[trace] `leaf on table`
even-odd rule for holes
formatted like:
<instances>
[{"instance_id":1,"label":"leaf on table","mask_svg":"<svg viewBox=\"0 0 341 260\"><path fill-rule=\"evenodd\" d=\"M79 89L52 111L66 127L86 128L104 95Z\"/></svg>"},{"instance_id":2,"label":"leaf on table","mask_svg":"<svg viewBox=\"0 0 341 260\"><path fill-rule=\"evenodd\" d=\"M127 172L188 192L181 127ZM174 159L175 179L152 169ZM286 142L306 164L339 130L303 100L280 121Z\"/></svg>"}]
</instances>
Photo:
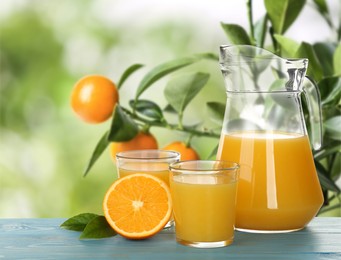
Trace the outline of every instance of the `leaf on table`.
<instances>
[{"instance_id":1,"label":"leaf on table","mask_svg":"<svg viewBox=\"0 0 341 260\"><path fill-rule=\"evenodd\" d=\"M165 88L164 93L166 98L169 103L178 113L182 113L191 100L196 96L205 85L209 78L209 74L205 73L198 72L180 76L175 78L168 83Z\"/></svg>"},{"instance_id":2,"label":"leaf on table","mask_svg":"<svg viewBox=\"0 0 341 260\"><path fill-rule=\"evenodd\" d=\"M138 127L134 120L128 115L124 112L120 105L117 104L114 113L111 126L108 135L108 140L111 142L119 142L128 141L130 140L137 135L138 131Z\"/></svg>"},{"instance_id":3,"label":"leaf on table","mask_svg":"<svg viewBox=\"0 0 341 260\"><path fill-rule=\"evenodd\" d=\"M86 226L80 236L80 239L97 239L109 237L117 235L117 234L108 223L104 216L97 216L91 220Z\"/></svg>"},{"instance_id":4,"label":"leaf on table","mask_svg":"<svg viewBox=\"0 0 341 260\"><path fill-rule=\"evenodd\" d=\"M265 7L271 21L273 29L274 29L275 33L279 34L283 34L292 24L296 19L300 13L304 6L306 1L304 0L282 0L278 1L274 0L264 0Z\"/></svg>"},{"instance_id":5,"label":"leaf on table","mask_svg":"<svg viewBox=\"0 0 341 260\"><path fill-rule=\"evenodd\" d=\"M136 100L131 100L130 99L129 104L133 109L135 106L136 111L141 114L153 119L155 119L161 121L164 117L161 109L156 103L152 102L153 101L138 99L140 100L134 101Z\"/></svg>"},{"instance_id":6,"label":"leaf on table","mask_svg":"<svg viewBox=\"0 0 341 260\"><path fill-rule=\"evenodd\" d=\"M233 45L234 44L247 45L251 45L251 41L247 33L244 28L237 24L231 24L221 23L221 25L225 33Z\"/></svg>"},{"instance_id":7,"label":"leaf on table","mask_svg":"<svg viewBox=\"0 0 341 260\"><path fill-rule=\"evenodd\" d=\"M83 177L86 177L90 170L97 160L101 155L107 147L109 145L108 136L108 130L101 138L97 144L86 167L85 168L83 175Z\"/></svg>"},{"instance_id":8,"label":"leaf on table","mask_svg":"<svg viewBox=\"0 0 341 260\"><path fill-rule=\"evenodd\" d=\"M130 76L136 71L144 66L143 64L134 64L132 65L125 70L120 79L117 85L117 88L120 89L123 84L129 77Z\"/></svg>"},{"instance_id":9,"label":"leaf on table","mask_svg":"<svg viewBox=\"0 0 341 260\"><path fill-rule=\"evenodd\" d=\"M99 216L99 215L91 213L84 213L77 215L70 218L61 224L60 227L61 227L68 230L79 231L83 231L89 222L95 218Z\"/></svg>"}]
</instances>

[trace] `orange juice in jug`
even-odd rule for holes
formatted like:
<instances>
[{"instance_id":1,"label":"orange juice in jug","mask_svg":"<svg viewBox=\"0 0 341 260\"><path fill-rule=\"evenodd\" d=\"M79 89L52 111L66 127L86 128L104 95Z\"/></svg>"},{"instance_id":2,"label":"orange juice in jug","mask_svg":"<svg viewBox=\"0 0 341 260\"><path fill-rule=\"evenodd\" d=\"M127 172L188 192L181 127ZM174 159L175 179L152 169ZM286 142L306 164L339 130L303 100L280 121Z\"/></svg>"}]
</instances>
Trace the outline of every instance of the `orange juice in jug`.
<instances>
[{"instance_id":1,"label":"orange juice in jug","mask_svg":"<svg viewBox=\"0 0 341 260\"><path fill-rule=\"evenodd\" d=\"M308 138L304 135L290 134L277 132L273 133L263 132L238 132L222 136L220 145L221 149L218 152L218 159L235 161L240 164L240 176L237 193L236 228L241 230L269 232L293 231L303 228L317 213L323 202L323 197L320 187L315 168Z\"/></svg>"}]
</instances>

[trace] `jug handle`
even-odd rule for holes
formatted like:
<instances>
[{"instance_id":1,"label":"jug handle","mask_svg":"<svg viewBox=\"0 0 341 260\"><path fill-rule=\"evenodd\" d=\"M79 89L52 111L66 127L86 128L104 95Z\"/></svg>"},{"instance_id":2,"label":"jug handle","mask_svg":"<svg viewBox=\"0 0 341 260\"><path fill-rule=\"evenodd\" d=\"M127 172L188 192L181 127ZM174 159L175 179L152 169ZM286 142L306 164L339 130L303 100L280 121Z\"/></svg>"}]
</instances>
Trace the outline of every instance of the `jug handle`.
<instances>
[{"instance_id":1,"label":"jug handle","mask_svg":"<svg viewBox=\"0 0 341 260\"><path fill-rule=\"evenodd\" d=\"M309 114L309 118L311 127L311 143L313 147L314 150L317 150L321 148L322 144L322 121L321 104L321 100L319 90L315 82L308 76L306 76L304 82L303 92L306 100Z\"/></svg>"}]
</instances>

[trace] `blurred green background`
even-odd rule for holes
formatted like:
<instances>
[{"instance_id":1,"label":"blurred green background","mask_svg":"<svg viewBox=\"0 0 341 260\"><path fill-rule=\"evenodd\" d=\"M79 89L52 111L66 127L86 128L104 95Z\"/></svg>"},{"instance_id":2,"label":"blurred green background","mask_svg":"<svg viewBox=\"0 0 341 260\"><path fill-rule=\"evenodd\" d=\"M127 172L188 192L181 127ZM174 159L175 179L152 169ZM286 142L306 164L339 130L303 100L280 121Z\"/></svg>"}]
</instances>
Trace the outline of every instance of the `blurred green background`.
<instances>
[{"instance_id":1,"label":"blurred green background","mask_svg":"<svg viewBox=\"0 0 341 260\"><path fill-rule=\"evenodd\" d=\"M138 82L149 69L167 60L201 52L217 52L219 45L228 43L219 22L237 23L247 28L247 22L245 1L182 1L178 0L165 2L148 0L134 1L105 0L101 1L79 0L22 1L2 0L0 4L0 170L0 217L67 217L84 212L101 213L101 204L105 191L116 177L116 171L108 152L103 155L86 178L82 178L82 172L97 142L108 127L109 122L99 125L88 125L79 120L71 111L69 98L73 86L78 79L87 74L102 74L117 82L123 71L133 63L144 63L146 67L132 76L120 93L121 103L125 104L132 98ZM213 101L225 101L224 87L218 64L208 62L197 66L211 73L211 78L207 88L196 98L187 120L195 122L205 116L200 109L201 100L208 97ZM287 33L298 40L314 41L329 37L328 28L312 9L308 6L301 15L301 23L310 26L293 28ZM198 138L193 140L193 144L203 158L207 156L218 140ZM152 129L158 140L161 147L173 139L186 138L177 133L167 133L162 129ZM149 91L146 96L163 106L162 88L165 82L160 81L158 90ZM262 0L254 1L256 18L265 12ZM330 0L331 5L337 5L337 0Z\"/></svg>"}]
</instances>

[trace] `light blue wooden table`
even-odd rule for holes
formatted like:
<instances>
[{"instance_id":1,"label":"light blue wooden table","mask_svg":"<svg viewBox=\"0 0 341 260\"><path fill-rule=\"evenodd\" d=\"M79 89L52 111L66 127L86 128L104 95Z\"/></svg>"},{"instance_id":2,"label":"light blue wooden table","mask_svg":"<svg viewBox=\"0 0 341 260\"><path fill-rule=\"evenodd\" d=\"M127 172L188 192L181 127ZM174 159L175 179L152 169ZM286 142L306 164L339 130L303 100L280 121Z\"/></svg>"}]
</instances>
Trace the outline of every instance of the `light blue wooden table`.
<instances>
[{"instance_id":1,"label":"light blue wooden table","mask_svg":"<svg viewBox=\"0 0 341 260\"><path fill-rule=\"evenodd\" d=\"M204 260L215 259L302 259L306 260L315 259L341 259L341 218L315 218L304 230L285 234L252 234L236 232L234 243L228 247L213 249L199 249L187 247L176 243L175 239L174 230L165 230L150 239L142 241L130 241L118 236L97 240L78 240L80 233L62 229L58 226L66 219L0 219L0 259L140 259L157 260L179 259Z\"/></svg>"}]
</instances>

